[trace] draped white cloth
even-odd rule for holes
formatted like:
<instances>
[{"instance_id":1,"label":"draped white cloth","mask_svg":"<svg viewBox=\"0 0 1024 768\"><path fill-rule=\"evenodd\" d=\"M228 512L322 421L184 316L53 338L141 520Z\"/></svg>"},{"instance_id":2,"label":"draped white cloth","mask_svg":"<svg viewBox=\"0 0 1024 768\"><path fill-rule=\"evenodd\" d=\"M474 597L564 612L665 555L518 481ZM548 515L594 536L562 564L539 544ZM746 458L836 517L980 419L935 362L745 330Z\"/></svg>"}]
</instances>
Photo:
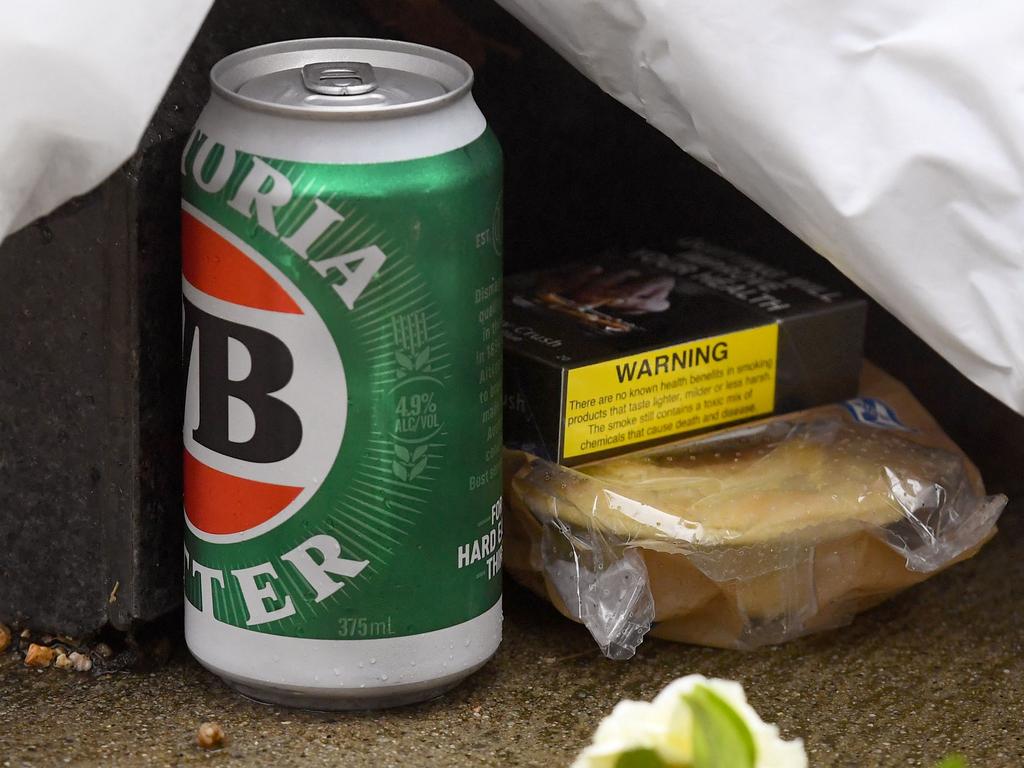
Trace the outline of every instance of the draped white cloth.
<instances>
[{"instance_id":1,"label":"draped white cloth","mask_svg":"<svg viewBox=\"0 0 1024 768\"><path fill-rule=\"evenodd\" d=\"M1024 54L1024 4L1016 0L937 0L758 0L498 0L596 83L740 189L838 267L976 383L1024 414Z\"/></svg>"},{"instance_id":2,"label":"draped white cloth","mask_svg":"<svg viewBox=\"0 0 1024 768\"><path fill-rule=\"evenodd\" d=\"M211 5L212 0L5 0L0 3L0 239L71 198L92 189L131 156L181 60Z\"/></svg>"}]
</instances>

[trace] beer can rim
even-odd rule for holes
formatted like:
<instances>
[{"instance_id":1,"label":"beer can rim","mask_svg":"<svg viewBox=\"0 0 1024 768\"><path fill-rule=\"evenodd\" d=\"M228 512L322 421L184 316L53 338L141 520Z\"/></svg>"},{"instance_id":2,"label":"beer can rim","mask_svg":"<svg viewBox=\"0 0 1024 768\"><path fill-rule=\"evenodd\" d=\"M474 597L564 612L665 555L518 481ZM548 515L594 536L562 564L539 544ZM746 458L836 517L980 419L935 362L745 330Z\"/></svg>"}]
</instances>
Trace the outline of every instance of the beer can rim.
<instances>
[{"instance_id":1,"label":"beer can rim","mask_svg":"<svg viewBox=\"0 0 1024 768\"><path fill-rule=\"evenodd\" d=\"M473 82L473 70L467 62L456 55L434 47L397 40L355 37L326 37L288 40L265 44L241 50L224 57L213 66L210 73L211 86L215 94L247 110L266 112L291 117L337 121L368 120L399 117L439 110L459 100L471 90ZM241 94L238 90L253 78L290 68L295 68L325 60L339 60L342 56L374 65L384 59L391 63L406 62L410 65L403 70L433 78L446 89L443 94L406 103L347 106L320 106L285 104Z\"/></svg>"}]
</instances>

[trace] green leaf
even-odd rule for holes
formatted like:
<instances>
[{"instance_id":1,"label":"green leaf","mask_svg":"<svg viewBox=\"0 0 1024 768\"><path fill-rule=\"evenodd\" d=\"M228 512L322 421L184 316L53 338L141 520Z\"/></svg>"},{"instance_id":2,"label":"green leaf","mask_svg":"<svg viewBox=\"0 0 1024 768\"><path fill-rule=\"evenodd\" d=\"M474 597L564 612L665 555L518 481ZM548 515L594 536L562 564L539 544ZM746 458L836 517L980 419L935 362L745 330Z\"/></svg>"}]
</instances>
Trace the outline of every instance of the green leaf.
<instances>
[{"instance_id":1,"label":"green leaf","mask_svg":"<svg viewBox=\"0 0 1024 768\"><path fill-rule=\"evenodd\" d=\"M414 461L418 460L423 457L426 453L429 447L428 445L422 445L414 449L412 453L412 460Z\"/></svg>"},{"instance_id":2,"label":"green leaf","mask_svg":"<svg viewBox=\"0 0 1024 768\"><path fill-rule=\"evenodd\" d=\"M427 468L428 458L424 458L411 467L409 475L409 480L414 479L422 473Z\"/></svg>"},{"instance_id":3,"label":"green leaf","mask_svg":"<svg viewBox=\"0 0 1024 768\"><path fill-rule=\"evenodd\" d=\"M406 354L400 351L396 351L396 361L401 368L408 369L414 368L412 359Z\"/></svg>"},{"instance_id":4,"label":"green leaf","mask_svg":"<svg viewBox=\"0 0 1024 768\"><path fill-rule=\"evenodd\" d=\"M401 445L395 444L395 453L399 460L405 463L409 463L411 459L409 450L405 447Z\"/></svg>"},{"instance_id":5,"label":"green leaf","mask_svg":"<svg viewBox=\"0 0 1024 768\"><path fill-rule=\"evenodd\" d=\"M935 768L968 768L968 764L963 756L958 754L952 754L943 759Z\"/></svg>"},{"instance_id":6,"label":"green leaf","mask_svg":"<svg viewBox=\"0 0 1024 768\"><path fill-rule=\"evenodd\" d=\"M430 360L430 348L428 347L422 350L415 358L415 368L418 370L423 368Z\"/></svg>"},{"instance_id":7,"label":"green leaf","mask_svg":"<svg viewBox=\"0 0 1024 768\"><path fill-rule=\"evenodd\" d=\"M636 748L620 754L612 768L669 768L656 751L648 748Z\"/></svg>"},{"instance_id":8,"label":"green leaf","mask_svg":"<svg viewBox=\"0 0 1024 768\"><path fill-rule=\"evenodd\" d=\"M395 476L404 481L408 481L408 476L406 468L400 464L396 461L394 461L392 466Z\"/></svg>"},{"instance_id":9,"label":"green leaf","mask_svg":"<svg viewBox=\"0 0 1024 768\"><path fill-rule=\"evenodd\" d=\"M683 697L693 713L694 768L754 768L756 761L756 747L750 730L739 714L723 699L711 689L705 686L696 686L693 691Z\"/></svg>"}]
</instances>

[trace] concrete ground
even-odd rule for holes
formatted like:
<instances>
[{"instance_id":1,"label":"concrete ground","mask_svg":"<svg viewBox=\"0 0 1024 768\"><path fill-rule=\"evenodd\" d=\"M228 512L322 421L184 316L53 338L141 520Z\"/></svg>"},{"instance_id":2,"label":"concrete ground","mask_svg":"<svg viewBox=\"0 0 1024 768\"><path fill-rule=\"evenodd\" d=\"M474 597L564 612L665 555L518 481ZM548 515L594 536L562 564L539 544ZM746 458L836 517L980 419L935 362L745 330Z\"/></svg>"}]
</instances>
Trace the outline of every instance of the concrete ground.
<instances>
[{"instance_id":1,"label":"concrete ground","mask_svg":"<svg viewBox=\"0 0 1024 768\"><path fill-rule=\"evenodd\" d=\"M145 765L406 767L411 766L567 766L599 721L621 697L650 698L672 678L694 672L740 680L763 718L778 723L787 737L804 737L813 767L930 766L949 751L963 752L973 768L1024 767L1024 505L1006 512L1000 534L979 556L861 617L853 626L765 651L743 653L688 647L655 640L646 641L632 661L616 663L602 658L585 632L515 585L507 586L505 640L496 660L460 688L432 703L388 712L332 715L263 706L237 696L180 650L166 667L153 674L115 674L95 678L54 670L30 670L12 653L0 659L0 766L128 766ZM220 751L204 752L194 745L196 726L210 719L221 722L229 740Z\"/></svg>"}]
</instances>

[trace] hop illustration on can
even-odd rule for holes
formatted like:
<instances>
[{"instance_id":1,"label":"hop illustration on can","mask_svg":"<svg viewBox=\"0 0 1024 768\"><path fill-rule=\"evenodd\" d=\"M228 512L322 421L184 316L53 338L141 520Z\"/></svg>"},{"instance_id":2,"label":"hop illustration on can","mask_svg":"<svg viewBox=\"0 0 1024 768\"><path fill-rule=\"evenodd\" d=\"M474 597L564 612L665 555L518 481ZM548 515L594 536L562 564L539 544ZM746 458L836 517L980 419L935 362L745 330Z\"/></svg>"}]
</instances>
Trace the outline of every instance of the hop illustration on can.
<instances>
[{"instance_id":1,"label":"hop illustration on can","mask_svg":"<svg viewBox=\"0 0 1024 768\"><path fill-rule=\"evenodd\" d=\"M389 41L337 38L274 43L229 55L211 70L212 96L188 141L182 160L182 205L186 640L197 659L240 691L260 700L314 708L361 708L397 705L430 698L451 687L485 663L500 642L501 610L501 149L471 97L472 71L461 59L436 49Z\"/></svg>"}]
</instances>

